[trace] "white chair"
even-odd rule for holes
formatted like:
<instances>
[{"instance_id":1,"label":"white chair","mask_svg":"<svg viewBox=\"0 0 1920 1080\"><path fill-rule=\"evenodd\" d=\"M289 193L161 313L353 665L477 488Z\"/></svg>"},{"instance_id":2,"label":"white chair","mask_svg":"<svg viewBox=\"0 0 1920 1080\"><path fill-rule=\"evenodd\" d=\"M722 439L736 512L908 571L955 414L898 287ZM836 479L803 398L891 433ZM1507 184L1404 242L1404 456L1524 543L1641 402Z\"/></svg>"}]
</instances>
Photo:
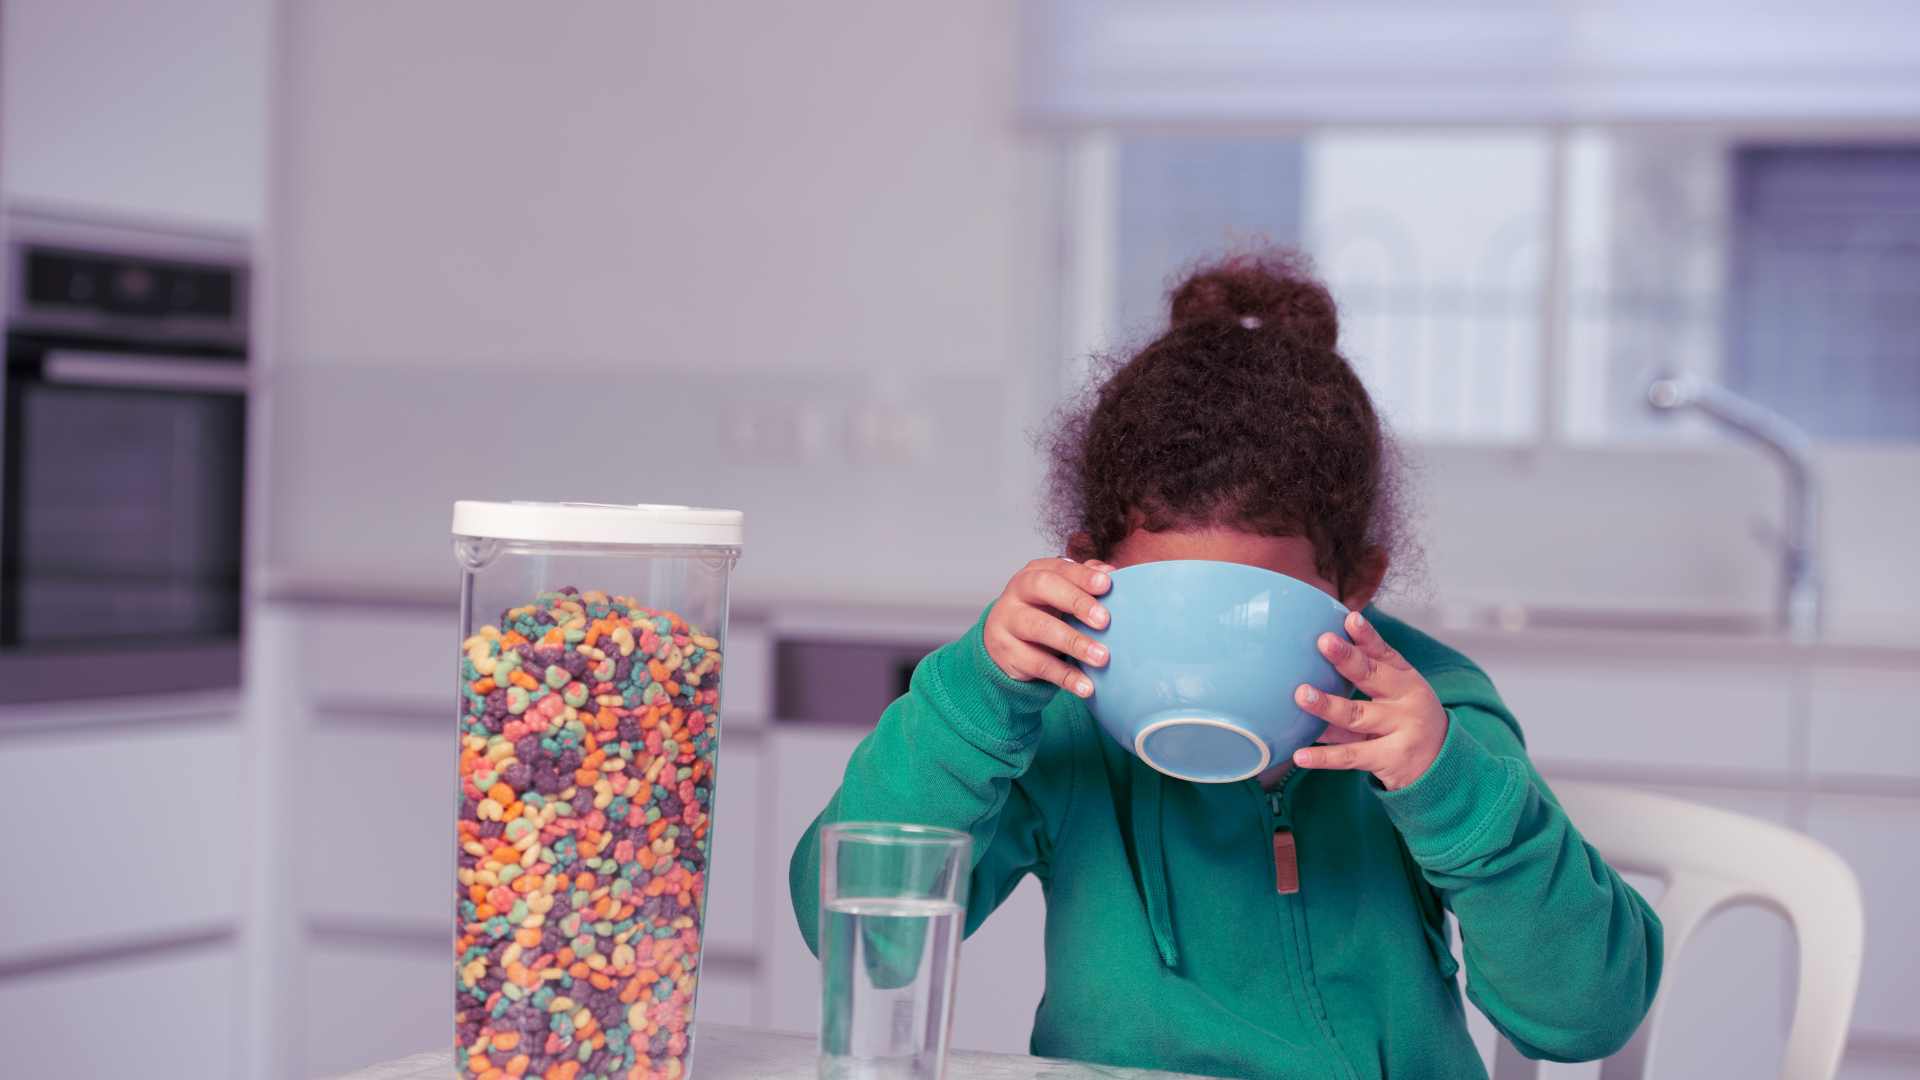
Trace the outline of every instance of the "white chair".
<instances>
[{"instance_id":1,"label":"white chair","mask_svg":"<svg viewBox=\"0 0 1920 1080\"><path fill-rule=\"evenodd\" d=\"M1694 931L1712 914L1734 904L1753 903L1775 910L1790 922L1797 936L1799 983L1780 1075L1787 1080L1830 1080L1838 1070L1856 994L1863 952L1864 918L1860 887L1850 867L1832 850L1803 834L1747 816L1624 787L1564 780L1552 784L1555 796L1585 838L1618 870L1657 877L1666 889L1654 905L1664 925L1667 971ZM1642 1080L1660 1020L1659 1000L1627 1046L1601 1064L1601 1080ZM1523 1080L1537 1075L1537 1066L1500 1039L1493 1070L1494 1080Z\"/></svg>"}]
</instances>

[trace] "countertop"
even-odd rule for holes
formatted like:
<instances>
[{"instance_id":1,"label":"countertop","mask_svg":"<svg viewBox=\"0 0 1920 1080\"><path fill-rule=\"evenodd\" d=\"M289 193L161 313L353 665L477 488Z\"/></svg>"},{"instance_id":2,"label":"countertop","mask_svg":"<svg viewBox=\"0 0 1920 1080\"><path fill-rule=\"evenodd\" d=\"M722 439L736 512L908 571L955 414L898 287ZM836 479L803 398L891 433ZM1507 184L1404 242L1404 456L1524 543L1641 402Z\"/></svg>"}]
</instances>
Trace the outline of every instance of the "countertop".
<instances>
[{"instance_id":1,"label":"countertop","mask_svg":"<svg viewBox=\"0 0 1920 1080\"><path fill-rule=\"evenodd\" d=\"M721 1026L702 1027L696 1041L695 1076L700 1080L812 1080L816 1075L816 1044L812 1037ZM1119 1078L1176 1080L1180 1074L1119 1068L1029 1057L954 1051L949 1061L948 1080L1093 1080L1097 1078ZM338 1080L447 1080L454 1076L451 1048L414 1055L342 1075Z\"/></svg>"},{"instance_id":2,"label":"countertop","mask_svg":"<svg viewBox=\"0 0 1920 1080\"><path fill-rule=\"evenodd\" d=\"M1920 618L1906 616L1857 620L1831 628L1814 641L1795 641L1768 629L1764 613L1646 611L1474 602L1439 604L1388 600L1385 609L1468 654L1493 650L1622 656L1675 656L1741 662L1912 668L1920 665ZM930 597L913 600L875 596L833 596L760 592L734 595L730 617L734 624L757 626L779 637L922 642L945 641L968 628L979 616L985 601ZM255 597L267 605L425 611L450 615L456 609L457 595L452 583L432 585L398 579L375 583L364 575L271 573Z\"/></svg>"}]
</instances>

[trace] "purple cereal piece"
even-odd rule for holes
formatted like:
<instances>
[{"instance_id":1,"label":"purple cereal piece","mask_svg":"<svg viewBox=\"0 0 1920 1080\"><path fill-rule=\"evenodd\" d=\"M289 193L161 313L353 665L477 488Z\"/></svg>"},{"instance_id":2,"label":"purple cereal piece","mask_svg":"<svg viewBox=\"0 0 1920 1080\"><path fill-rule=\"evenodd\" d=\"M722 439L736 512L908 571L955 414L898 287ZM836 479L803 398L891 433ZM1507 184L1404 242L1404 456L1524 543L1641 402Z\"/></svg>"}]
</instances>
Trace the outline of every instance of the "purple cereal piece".
<instances>
[{"instance_id":1,"label":"purple cereal piece","mask_svg":"<svg viewBox=\"0 0 1920 1080\"><path fill-rule=\"evenodd\" d=\"M502 779L508 786L518 792L522 792L526 790L532 778L532 769L527 765L521 762L516 762L503 770Z\"/></svg>"}]
</instances>

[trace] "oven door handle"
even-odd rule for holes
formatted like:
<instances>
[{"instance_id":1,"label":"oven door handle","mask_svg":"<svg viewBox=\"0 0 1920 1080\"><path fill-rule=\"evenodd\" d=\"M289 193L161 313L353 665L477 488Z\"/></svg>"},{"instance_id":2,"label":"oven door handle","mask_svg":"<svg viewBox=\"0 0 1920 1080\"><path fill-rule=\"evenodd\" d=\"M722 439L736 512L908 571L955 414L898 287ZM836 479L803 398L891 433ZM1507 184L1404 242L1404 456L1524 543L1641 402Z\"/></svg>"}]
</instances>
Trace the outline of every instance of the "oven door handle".
<instances>
[{"instance_id":1,"label":"oven door handle","mask_svg":"<svg viewBox=\"0 0 1920 1080\"><path fill-rule=\"evenodd\" d=\"M81 385L132 389L244 395L250 384L249 372L244 362L207 360L166 355L93 353L55 350L46 354L42 366L42 378L49 384Z\"/></svg>"}]
</instances>

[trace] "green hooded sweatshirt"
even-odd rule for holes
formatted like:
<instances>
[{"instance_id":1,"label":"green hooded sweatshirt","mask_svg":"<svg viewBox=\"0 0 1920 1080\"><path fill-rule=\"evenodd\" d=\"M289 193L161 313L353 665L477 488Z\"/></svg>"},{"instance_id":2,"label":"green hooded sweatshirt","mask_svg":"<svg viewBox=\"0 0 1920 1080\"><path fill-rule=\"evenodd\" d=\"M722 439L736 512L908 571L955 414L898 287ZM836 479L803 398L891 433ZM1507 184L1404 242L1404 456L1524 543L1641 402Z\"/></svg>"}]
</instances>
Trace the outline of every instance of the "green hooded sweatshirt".
<instances>
[{"instance_id":1,"label":"green hooded sweatshirt","mask_svg":"<svg viewBox=\"0 0 1920 1080\"><path fill-rule=\"evenodd\" d=\"M1182 782L1154 772L1103 733L1080 700L1048 684L1010 680L985 652L981 626L929 655L851 758L841 788L798 845L789 868L792 898L802 935L819 952L819 830L824 823L859 820L923 823L969 832L974 846L966 929L976 929L1029 873L1044 886L1046 981L1030 1044L1037 1055L1231 1077L1485 1077L1468 1032L1444 919L1450 910L1460 923L1469 997L1524 1055L1560 1061L1605 1057L1629 1040L1653 1000L1662 965L1661 925L1648 904L1583 841L1527 758L1519 728L1485 674L1466 657L1392 617L1367 611L1377 630L1428 680L1451 719L1439 756L1413 785L1389 793L1364 772L1296 770L1271 794L1253 780L1215 785ZM1298 892L1278 891L1275 831L1291 829L1298 859Z\"/></svg>"}]
</instances>

